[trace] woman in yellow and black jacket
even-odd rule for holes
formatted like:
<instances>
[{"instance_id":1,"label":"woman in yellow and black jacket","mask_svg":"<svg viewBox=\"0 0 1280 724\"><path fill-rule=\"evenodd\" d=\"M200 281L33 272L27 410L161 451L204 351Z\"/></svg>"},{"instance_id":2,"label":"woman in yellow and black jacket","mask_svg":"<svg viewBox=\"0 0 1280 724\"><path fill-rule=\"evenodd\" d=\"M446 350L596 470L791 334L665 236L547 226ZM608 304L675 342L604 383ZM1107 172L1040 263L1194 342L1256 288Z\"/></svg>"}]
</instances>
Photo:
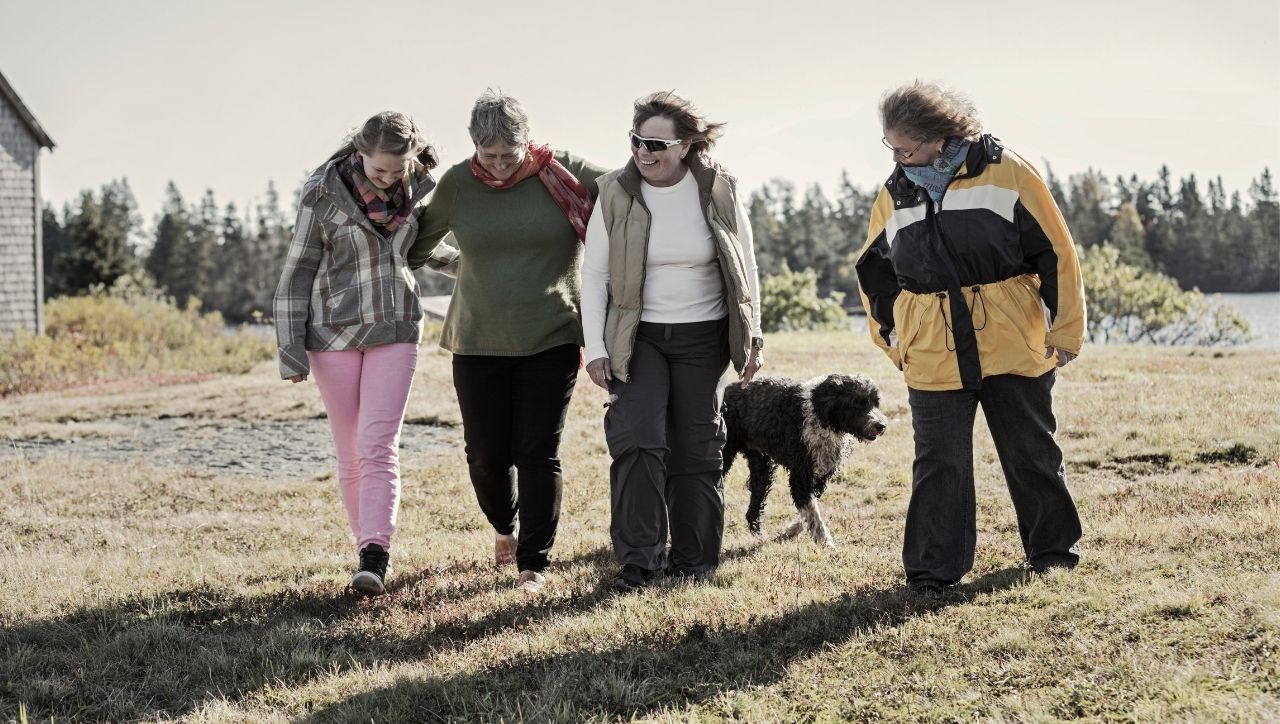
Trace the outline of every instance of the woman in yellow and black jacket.
<instances>
[{"instance_id":1,"label":"woman in yellow and black jacket","mask_svg":"<svg viewBox=\"0 0 1280 724\"><path fill-rule=\"evenodd\" d=\"M1085 331L1085 303L1078 261L1070 234L1048 188L1032 166L981 129L973 106L963 95L920 81L887 93L879 104L885 143L897 163L873 205L867 240L856 266L872 339L903 372L908 385L916 449L903 553L907 584L914 590L936 595L972 569L976 541L972 435L977 406L982 405L1014 503L1028 565L1036 571L1072 567L1078 562L1079 518L1067 487L1051 402L1056 369L1078 356Z\"/></svg>"}]
</instances>

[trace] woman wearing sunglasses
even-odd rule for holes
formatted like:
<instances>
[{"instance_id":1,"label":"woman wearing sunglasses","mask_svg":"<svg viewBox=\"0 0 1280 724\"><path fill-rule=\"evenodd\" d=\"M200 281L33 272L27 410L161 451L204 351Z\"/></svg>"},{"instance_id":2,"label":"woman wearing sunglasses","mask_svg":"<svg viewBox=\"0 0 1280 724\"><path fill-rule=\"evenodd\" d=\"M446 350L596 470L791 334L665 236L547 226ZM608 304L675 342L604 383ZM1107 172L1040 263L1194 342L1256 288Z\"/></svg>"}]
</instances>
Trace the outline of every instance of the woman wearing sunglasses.
<instances>
[{"instance_id":1,"label":"woman wearing sunglasses","mask_svg":"<svg viewBox=\"0 0 1280 724\"><path fill-rule=\"evenodd\" d=\"M604 429L611 457L611 535L615 556L622 568L612 581L613 588L626 591L643 587L664 570L678 577L703 577L717 568L723 530L722 454L725 438L719 383L731 360L745 385L763 365L759 312L759 289L749 221L732 177L706 155L722 133L722 124L707 122L688 101L670 92L658 92L637 100L630 135L632 157L626 166L599 178L600 196L589 225L583 264L583 318L588 372L593 382L611 392Z\"/></svg>"},{"instance_id":2,"label":"woman wearing sunglasses","mask_svg":"<svg viewBox=\"0 0 1280 724\"><path fill-rule=\"evenodd\" d=\"M410 266L447 264L456 252L456 286L441 334L440 347L453 352L453 377L463 423L468 470L480 507L495 532L494 560L499 566L517 565L517 587L528 593L540 592L558 526L563 485L558 450L567 410L580 365L582 337L578 307L580 250L596 189L595 180L605 169L531 141L527 116L516 98L487 89L474 104L469 129L476 150L472 157L446 170L422 215L416 243L409 253ZM451 231L458 250L439 241Z\"/></svg>"},{"instance_id":3,"label":"woman wearing sunglasses","mask_svg":"<svg viewBox=\"0 0 1280 724\"><path fill-rule=\"evenodd\" d=\"M972 436L977 406L983 409L1011 493L1028 566L1037 571L1075 566L1082 526L1065 481L1062 452L1056 442L1052 398L1056 369L1073 360L1081 349L1086 323L1082 278L1071 235L1045 183L1029 163L982 130L973 105L962 95L919 81L886 94L879 105L885 143L897 164L873 205L867 242L855 266L872 339L903 372L908 386L916 450L902 555L909 588L933 596L960 580L973 566L976 535Z\"/></svg>"}]
</instances>

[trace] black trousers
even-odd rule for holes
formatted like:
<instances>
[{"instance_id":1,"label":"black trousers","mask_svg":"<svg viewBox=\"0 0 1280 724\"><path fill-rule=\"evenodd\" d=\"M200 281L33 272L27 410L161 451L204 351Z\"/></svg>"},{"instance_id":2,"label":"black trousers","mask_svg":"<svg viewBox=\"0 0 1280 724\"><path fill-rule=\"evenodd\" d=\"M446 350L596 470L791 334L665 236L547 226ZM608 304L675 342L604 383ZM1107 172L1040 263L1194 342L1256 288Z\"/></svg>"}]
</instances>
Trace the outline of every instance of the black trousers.
<instances>
[{"instance_id":1,"label":"black trousers","mask_svg":"<svg viewBox=\"0 0 1280 724\"><path fill-rule=\"evenodd\" d=\"M558 450L569 404L576 381L580 358L578 345L562 345L533 355L516 357L461 355L453 356L453 376L463 422L466 455L471 481L481 508L497 534L511 534L519 520L516 561L520 570L541 571L546 568L557 531L562 495L562 475Z\"/></svg>"},{"instance_id":2,"label":"black trousers","mask_svg":"<svg viewBox=\"0 0 1280 724\"><path fill-rule=\"evenodd\" d=\"M998 454L1017 517L1020 536L1028 562L1034 569L1075 565L1079 558L1077 544L1082 535L1080 519L1066 484L1062 452L1055 439L1056 423L1052 409L1052 390L1057 372L1051 371L1036 378L1008 374L983 378L981 390L931 391L909 390L915 445L912 491L904 535L903 562L908 584L927 581L952 585L973 567L976 538L976 512L973 461L973 429L977 406L981 405Z\"/></svg>"},{"instance_id":3,"label":"black trousers","mask_svg":"<svg viewBox=\"0 0 1280 724\"><path fill-rule=\"evenodd\" d=\"M720 409L722 394L719 382L729 363L728 322L723 320L678 324L639 323L627 384L614 379L609 390L615 397L605 417L606 438L611 456L611 536L616 560L651 570L661 569L669 562L671 569L687 573L707 573L717 568L723 532L722 463L726 432ZM670 559L665 552L669 531Z\"/></svg>"}]
</instances>

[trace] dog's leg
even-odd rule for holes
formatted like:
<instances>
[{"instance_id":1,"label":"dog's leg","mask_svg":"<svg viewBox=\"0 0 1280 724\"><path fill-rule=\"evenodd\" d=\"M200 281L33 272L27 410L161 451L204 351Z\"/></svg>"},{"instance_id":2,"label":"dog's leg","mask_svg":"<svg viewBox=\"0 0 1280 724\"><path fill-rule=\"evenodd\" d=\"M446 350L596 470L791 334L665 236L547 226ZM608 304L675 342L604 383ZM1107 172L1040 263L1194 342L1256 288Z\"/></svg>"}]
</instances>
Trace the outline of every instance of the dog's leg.
<instances>
[{"instance_id":1,"label":"dog's leg","mask_svg":"<svg viewBox=\"0 0 1280 724\"><path fill-rule=\"evenodd\" d=\"M762 453L754 451L748 451L745 455L747 459L750 473L749 484L751 496L746 518L750 532L757 536L762 534L760 520L763 514L765 502L773 484L777 465Z\"/></svg>"},{"instance_id":2,"label":"dog's leg","mask_svg":"<svg viewBox=\"0 0 1280 724\"><path fill-rule=\"evenodd\" d=\"M804 499L808 499L808 475L807 470L798 470L788 465L787 469L790 492L798 512L800 512L801 505L798 491L803 490ZM780 535L780 539L792 539L805 529L805 522L802 516L798 516L796 520L787 526Z\"/></svg>"},{"instance_id":3,"label":"dog's leg","mask_svg":"<svg viewBox=\"0 0 1280 724\"><path fill-rule=\"evenodd\" d=\"M834 539L822 517L818 504L818 500L833 474L821 476L813 479L813 495L809 504L812 510L811 522L808 528L810 534L815 542L833 549L837 547Z\"/></svg>"},{"instance_id":4,"label":"dog's leg","mask_svg":"<svg viewBox=\"0 0 1280 724\"><path fill-rule=\"evenodd\" d=\"M722 480L726 479L738 454L742 451L741 444L736 435L731 432L728 436L723 451Z\"/></svg>"},{"instance_id":5,"label":"dog's leg","mask_svg":"<svg viewBox=\"0 0 1280 724\"><path fill-rule=\"evenodd\" d=\"M805 528L814 542L832 549L837 547L834 539L821 515L816 497L810 501L800 512L800 517Z\"/></svg>"},{"instance_id":6,"label":"dog's leg","mask_svg":"<svg viewBox=\"0 0 1280 724\"><path fill-rule=\"evenodd\" d=\"M807 531L812 539L819 544L834 548L835 543L821 516L817 503L817 491L825 487L826 479L814 476L811 469L804 468L791 471L790 484L793 501L798 513L798 519L795 524L796 530L792 535L796 535L802 530Z\"/></svg>"},{"instance_id":7,"label":"dog's leg","mask_svg":"<svg viewBox=\"0 0 1280 724\"><path fill-rule=\"evenodd\" d=\"M805 523L803 520L798 518L786 527L778 536L779 540L788 540L796 537L805 528Z\"/></svg>"}]
</instances>

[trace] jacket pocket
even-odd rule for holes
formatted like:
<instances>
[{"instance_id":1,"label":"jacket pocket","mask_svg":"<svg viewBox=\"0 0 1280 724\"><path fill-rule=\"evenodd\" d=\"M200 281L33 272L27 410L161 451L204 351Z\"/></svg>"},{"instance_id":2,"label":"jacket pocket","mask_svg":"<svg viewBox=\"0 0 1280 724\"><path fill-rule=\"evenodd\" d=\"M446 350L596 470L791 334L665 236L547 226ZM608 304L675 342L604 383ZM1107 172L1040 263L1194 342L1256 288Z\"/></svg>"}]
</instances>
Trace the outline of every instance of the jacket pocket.
<instances>
[{"instance_id":1,"label":"jacket pocket","mask_svg":"<svg viewBox=\"0 0 1280 724\"><path fill-rule=\"evenodd\" d=\"M980 352L999 354L1006 345L1017 344L1018 340L1032 352L1043 356L1046 331L1043 313L1038 294L1031 281L1024 277L1020 277L983 287L981 293L981 307L986 313L986 323L978 332ZM971 306L978 307L977 300Z\"/></svg>"},{"instance_id":2,"label":"jacket pocket","mask_svg":"<svg viewBox=\"0 0 1280 724\"><path fill-rule=\"evenodd\" d=\"M321 322L326 326L344 326L360 323L361 291L358 287L358 276L354 268L350 266L331 267L327 273L325 281L320 290Z\"/></svg>"},{"instance_id":3,"label":"jacket pocket","mask_svg":"<svg viewBox=\"0 0 1280 724\"><path fill-rule=\"evenodd\" d=\"M899 352L905 378L909 386L913 384L928 388L959 383L959 374L955 353L954 337L950 329L949 305L950 301L945 294L912 295L902 309L902 333L899 340ZM899 315L895 309L895 318Z\"/></svg>"}]
</instances>

